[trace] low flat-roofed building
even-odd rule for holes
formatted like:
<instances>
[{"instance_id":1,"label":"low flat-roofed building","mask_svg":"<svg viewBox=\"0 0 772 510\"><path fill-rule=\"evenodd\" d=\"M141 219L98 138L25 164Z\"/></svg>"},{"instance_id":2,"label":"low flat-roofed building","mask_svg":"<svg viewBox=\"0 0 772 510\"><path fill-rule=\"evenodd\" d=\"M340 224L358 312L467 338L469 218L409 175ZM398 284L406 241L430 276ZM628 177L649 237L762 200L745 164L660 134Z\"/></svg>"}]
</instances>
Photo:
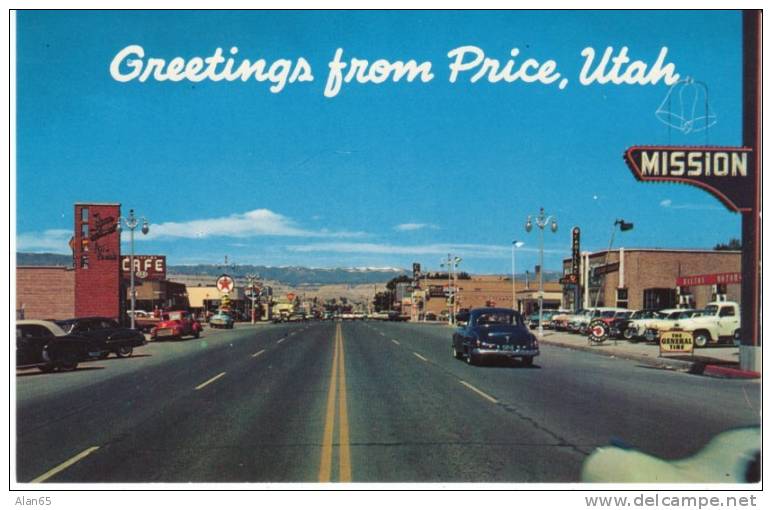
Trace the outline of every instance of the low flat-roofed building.
<instances>
[{"instance_id":1,"label":"low flat-roofed building","mask_svg":"<svg viewBox=\"0 0 772 510\"><path fill-rule=\"evenodd\" d=\"M16 314L18 319L63 319L75 317L75 272L71 267L59 266L17 266L16 271Z\"/></svg>"},{"instance_id":2,"label":"low flat-roofed building","mask_svg":"<svg viewBox=\"0 0 772 510\"><path fill-rule=\"evenodd\" d=\"M619 248L583 254L580 279L580 303L582 307L599 306L615 306L632 309L655 308L703 308L709 301L720 300L740 301L740 291L741 251L710 250ZM563 285L563 305L573 309L574 297L573 285ZM566 275L571 269L571 259L564 259L563 268Z\"/></svg>"}]
</instances>

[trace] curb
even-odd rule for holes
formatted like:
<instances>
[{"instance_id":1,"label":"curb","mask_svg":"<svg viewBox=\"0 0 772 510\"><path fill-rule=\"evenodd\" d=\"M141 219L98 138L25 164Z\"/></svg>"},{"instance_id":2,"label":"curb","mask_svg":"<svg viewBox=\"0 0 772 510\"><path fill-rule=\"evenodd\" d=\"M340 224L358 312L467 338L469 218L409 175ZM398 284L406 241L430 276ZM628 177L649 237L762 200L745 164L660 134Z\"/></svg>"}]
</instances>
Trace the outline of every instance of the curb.
<instances>
[{"instance_id":1,"label":"curb","mask_svg":"<svg viewBox=\"0 0 772 510\"><path fill-rule=\"evenodd\" d=\"M707 367L704 364L697 362L663 358L659 357L654 358L646 356L600 350L596 347L572 344L546 339L539 339L540 343L586 352L609 357L632 360L652 366L662 368L687 371L690 373L702 373L702 368Z\"/></svg>"},{"instance_id":2,"label":"curb","mask_svg":"<svg viewBox=\"0 0 772 510\"><path fill-rule=\"evenodd\" d=\"M752 379L757 379L761 377L760 373L755 371L745 370L719 365L707 364L701 374L709 376L723 378Z\"/></svg>"}]
</instances>

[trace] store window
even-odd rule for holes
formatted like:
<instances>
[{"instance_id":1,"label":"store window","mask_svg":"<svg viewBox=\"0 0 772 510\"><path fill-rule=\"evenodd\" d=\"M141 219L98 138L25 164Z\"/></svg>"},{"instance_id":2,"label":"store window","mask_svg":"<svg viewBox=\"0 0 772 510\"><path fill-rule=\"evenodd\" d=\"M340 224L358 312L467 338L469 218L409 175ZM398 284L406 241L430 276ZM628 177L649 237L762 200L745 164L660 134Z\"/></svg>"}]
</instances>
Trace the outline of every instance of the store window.
<instances>
[{"instance_id":1,"label":"store window","mask_svg":"<svg viewBox=\"0 0 772 510\"><path fill-rule=\"evenodd\" d=\"M619 308L628 308L628 288L617 288L616 291L616 306Z\"/></svg>"},{"instance_id":2,"label":"store window","mask_svg":"<svg viewBox=\"0 0 772 510\"><path fill-rule=\"evenodd\" d=\"M659 310L669 308L675 308L677 302L675 289L659 288L651 288L647 289L644 289L644 309L654 309Z\"/></svg>"}]
</instances>

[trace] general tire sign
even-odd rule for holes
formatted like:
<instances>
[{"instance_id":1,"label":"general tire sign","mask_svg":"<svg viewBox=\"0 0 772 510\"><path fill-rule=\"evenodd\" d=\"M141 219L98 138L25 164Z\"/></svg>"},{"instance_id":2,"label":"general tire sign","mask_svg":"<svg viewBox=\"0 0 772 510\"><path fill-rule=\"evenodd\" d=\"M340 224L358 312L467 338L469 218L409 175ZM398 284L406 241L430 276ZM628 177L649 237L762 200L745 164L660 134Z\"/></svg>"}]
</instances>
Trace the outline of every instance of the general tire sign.
<instances>
[{"instance_id":1,"label":"general tire sign","mask_svg":"<svg viewBox=\"0 0 772 510\"><path fill-rule=\"evenodd\" d=\"M751 149L746 147L646 146L635 146L628 149L624 156L625 160L637 179L644 182L672 182L690 184L704 189L720 200L730 210L736 212L749 212L754 206L754 195L751 191L755 181L755 168L754 155Z\"/></svg>"},{"instance_id":2,"label":"general tire sign","mask_svg":"<svg viewBox=\"0 0 772 510\"><path fill-rule=\"evenodd\" d=\"M663 333L662 334L660 340L660 354L665 353L675 353L679 354L686 353L693 353L694 348L693 337L691 333L683 331L668 331Z\"/></svg>"}]
</instances>

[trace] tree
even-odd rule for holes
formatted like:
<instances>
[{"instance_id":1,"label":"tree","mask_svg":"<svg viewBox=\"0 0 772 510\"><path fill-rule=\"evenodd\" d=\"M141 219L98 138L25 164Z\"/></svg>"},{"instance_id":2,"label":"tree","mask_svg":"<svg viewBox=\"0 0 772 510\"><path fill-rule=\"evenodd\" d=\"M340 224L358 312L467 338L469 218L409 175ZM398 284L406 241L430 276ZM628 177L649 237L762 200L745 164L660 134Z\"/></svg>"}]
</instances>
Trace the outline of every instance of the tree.
<instances>
[{"instance_id":1,"label":"tree","mask_svg":"<svg viewBox=\"0 0 772 510\"><path fill-rule=\"evenodd\" d=\"M718 250L722 251L727 250L742 250L742 244L740 240L735 238L731 238L728 243L719 243L714 246L714 250Z\"/></svg>"},{"instance_id":2,"label":"tree","mask_svg":"<svg viewBox=\"0 0 772 510\"><path fill-rule=\"evenodd\" d=\"M392 279L386 284L386 288L393 293L396 289L398 283L409 283L413 281L412 277L407 275L401 275Z\"/></svg>"}]
</instances>

